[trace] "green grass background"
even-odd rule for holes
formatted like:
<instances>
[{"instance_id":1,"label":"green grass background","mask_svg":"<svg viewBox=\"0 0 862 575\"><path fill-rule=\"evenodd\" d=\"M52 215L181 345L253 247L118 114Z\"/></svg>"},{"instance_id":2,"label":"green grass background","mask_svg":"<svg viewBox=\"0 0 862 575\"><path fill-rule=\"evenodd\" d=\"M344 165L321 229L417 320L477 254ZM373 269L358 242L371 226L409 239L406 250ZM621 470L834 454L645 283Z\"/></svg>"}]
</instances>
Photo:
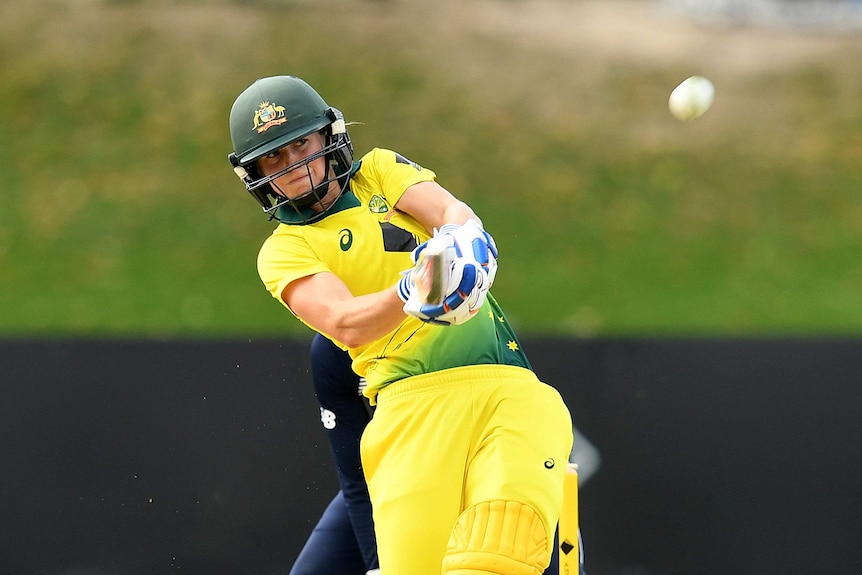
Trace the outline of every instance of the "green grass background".
<instances>
[{"instance_id":1,"label":"green grass background","mask_svg":"<svg viewBox=\"0 0 862 575\"><path fill-rule=\"evenodd\" d=\"M295 337L309 333L265 292L255 271L257 249L272 227L229 169L227 114L235 96L257 77L283 73L302 75L347 116L357 152L376 146L392 148L437 172L441 183L474 206L501 248L500 270L494 290L522 334L594 336L690 336L859 335L862 331L862 44L858 36L831 37L775 31L694 28L683 42L675 19L642 26L642 35L591 43L576 19L599 6L643 9L644 2L384 1L116 1L6 0L0 14L0 337ZM666 110L667 95L680 80L693 73L708 75L718 87L715 107L696 123L677 123ZM649 47L676 39L680 44L659 55Z\"/></svg>"}]
</instances>

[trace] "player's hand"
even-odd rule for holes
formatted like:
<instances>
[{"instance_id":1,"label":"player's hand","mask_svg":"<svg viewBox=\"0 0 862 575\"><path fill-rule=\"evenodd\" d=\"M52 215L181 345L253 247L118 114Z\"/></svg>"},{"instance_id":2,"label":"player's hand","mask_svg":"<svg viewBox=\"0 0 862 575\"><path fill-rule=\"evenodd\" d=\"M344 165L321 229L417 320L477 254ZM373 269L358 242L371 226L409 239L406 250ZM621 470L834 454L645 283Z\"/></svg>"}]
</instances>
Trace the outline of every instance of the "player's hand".
<instances>
[{"instance_id":1,"label":"player's hand","mask_svg":"<svg viewBox=\"0 0 862 575\"><path fill-rule=\"evenodd\" d=\"M423 253L429 246L429 242L434 242L438 252L442 252L446 267L450 268L455 259L460 255L453 238L447 236L446 238L438 237L435 229L435 236L416 247L411 253L412 268L401 272L401 277L397 286L398 295L402 301L406 303L413 297L421 298L423 290L425 295L429 295L428 272L420 262ZM441 270L435 270L435 273L442 273ZM424 285L424 289L420 288Z\"/></svg>"},{"instance_id":2,"label":"player's hand","mask_svg":"<svg viewBox=\"0 0 862 575\"><path fill-rule=\"evenodd\" d=\"M451 235L454 239L460 253L464 255L470 254L484 269L488 278L488 289L492 285L496 274L498 253L495 241L482 227L477 220L471 219L462 225L450 224L443 225L435 235Z\"/></svg>"},{"instance_id":3,"label":"player's hand","mask_svg":"<svg viewBox=\"0 0 862 575\"><path fill-rule=\"evenodd\" d=\"M443 325L455 325L463 323L472 318L484 302L497 270L497 249L493 239L476 220L470 220L463 225L448 224L435 231L433 238L417 247L410 255L415 267L403 273L398 285L398 294L405 303L404 311L427 322ZM430 243L434 243L437 252L443 252L447 271L442 300L438 299L432 304L421 296L429 294L427 278L420 262ZM416 288L420 284L424 289Z\"/></svg>"},{"instance_id":4,"label":"player's hand","mask_svg":"<svg viewBox=\"0 0 862 575\"><path fill-rule=\"evenodd\" d=\"M406 300L403 308L406 313L428 323L445 326L462 324L473 318L486 300L489 286L488 276L483 267L470 256L461 256L451 260L448 278L448 283L445 287L445 296L440 304L425 303L421 299L413 277L414 268L403 273L399 286L399 295Z\"/></svg>"}]
</instances>

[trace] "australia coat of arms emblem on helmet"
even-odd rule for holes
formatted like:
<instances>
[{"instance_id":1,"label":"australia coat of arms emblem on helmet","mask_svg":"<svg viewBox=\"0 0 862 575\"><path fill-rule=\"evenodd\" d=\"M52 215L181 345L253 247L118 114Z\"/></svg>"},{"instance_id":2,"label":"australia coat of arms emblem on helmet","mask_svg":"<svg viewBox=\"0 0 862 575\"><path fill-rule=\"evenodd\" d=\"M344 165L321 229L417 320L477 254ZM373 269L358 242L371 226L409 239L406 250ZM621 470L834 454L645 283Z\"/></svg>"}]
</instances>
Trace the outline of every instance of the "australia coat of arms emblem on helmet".
<instances>
[{"instance_id":1,"label":"australia coat of arms emblem on helmet","mask_svg":"<svg viewBox=\"0 0 862 575\"><path fill-rule=\"evenodd\" d=\"M258 133L262 133L274 126L282 124L287 121L285 114L285 110L284 106L277 105L267 101L261 103L259 107L255 112L253 121L254 123L254 128Z\"/></svg>"}]
</instances>

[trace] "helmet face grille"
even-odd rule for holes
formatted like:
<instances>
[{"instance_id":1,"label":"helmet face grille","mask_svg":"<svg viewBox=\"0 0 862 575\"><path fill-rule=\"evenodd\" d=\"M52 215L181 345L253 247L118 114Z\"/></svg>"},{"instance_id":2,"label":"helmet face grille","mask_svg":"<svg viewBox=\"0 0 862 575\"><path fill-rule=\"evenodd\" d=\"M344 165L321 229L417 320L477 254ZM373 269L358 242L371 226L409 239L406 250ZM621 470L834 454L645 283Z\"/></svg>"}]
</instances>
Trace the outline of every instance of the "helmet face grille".
<instances>
[{"instance_id":1,"label":"helmet face grille","mask_svg":"<svg viewBox=\"0 0 862 575\"><path fill-rule=\"evenodd\" d=\"M348 188L352 167L352 148L349 138L346 133L335 137L329 136L330 143L319 152L304 159L293 166L279 172L280 175L291 169L302 169L299 165L305 165L324 154L327 159L327 163L331 168L332 175L301 196L289 199L283 196L277 196L277 203L268 211L270 217L287 224L308 224L323 218L327 215L336 202ZM338 193L334 198L330 198L327 204L322 203L323 196L328 193L333 182L337 182Z\"/></svg>"}]
</instances>

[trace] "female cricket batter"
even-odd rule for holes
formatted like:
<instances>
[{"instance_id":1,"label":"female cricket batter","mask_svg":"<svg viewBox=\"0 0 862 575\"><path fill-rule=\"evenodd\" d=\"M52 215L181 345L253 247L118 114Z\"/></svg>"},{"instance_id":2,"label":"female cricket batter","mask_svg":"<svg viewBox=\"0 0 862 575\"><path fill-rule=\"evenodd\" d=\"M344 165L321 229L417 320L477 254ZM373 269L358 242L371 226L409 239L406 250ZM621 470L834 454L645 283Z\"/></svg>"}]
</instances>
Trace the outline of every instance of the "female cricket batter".
<instances>
[{"instance_id":1,"label":"female cricket batter","mask_svg":"<svg viewBox=\"0 0 862 575\"><path fill-rule=\"evenodd\" d=\"M362 461L372 503L381 573L432 575L440 573L538 575L548 564L562 497L562 482L572 441L571 417L558 392L537 379L502 311L488 291L496 270L496 247L472 209L435 182L436 174L387 149L373 149L354 164L352 146L340 111L328 106L316 91L298 77L282 76L258 79L235 99L229 119L234 150L229 156L236 173L269 216L280 222L258 254L258 271L269 292L303 322L351 353L353 370L366 379L365 395L378 406L361 442ZM421 275L413 268L434 232L446 249L442 303L425 301Z\"/></svg>"},{"instance_id":2,"label":"female cricket batter","mask_svg":"<svg viewBox=\"0 0 862 575\"><path fill-rule=\"evenodd\" d=\"M349 355L326 338L316 333L310 347L310 368L315 395L319 404L322 424L333 455L340 488L321 516L291 568L290 575L379 575L379 568L371 505L360 459L359 445L361 436L371 417L372 409L360 394L364 383L352 369ZM556 540L549 565L545 570L545 575L559 575L559 550ZM582 563L578 574L584 575Z\"/></svg>"}]
</instances>

